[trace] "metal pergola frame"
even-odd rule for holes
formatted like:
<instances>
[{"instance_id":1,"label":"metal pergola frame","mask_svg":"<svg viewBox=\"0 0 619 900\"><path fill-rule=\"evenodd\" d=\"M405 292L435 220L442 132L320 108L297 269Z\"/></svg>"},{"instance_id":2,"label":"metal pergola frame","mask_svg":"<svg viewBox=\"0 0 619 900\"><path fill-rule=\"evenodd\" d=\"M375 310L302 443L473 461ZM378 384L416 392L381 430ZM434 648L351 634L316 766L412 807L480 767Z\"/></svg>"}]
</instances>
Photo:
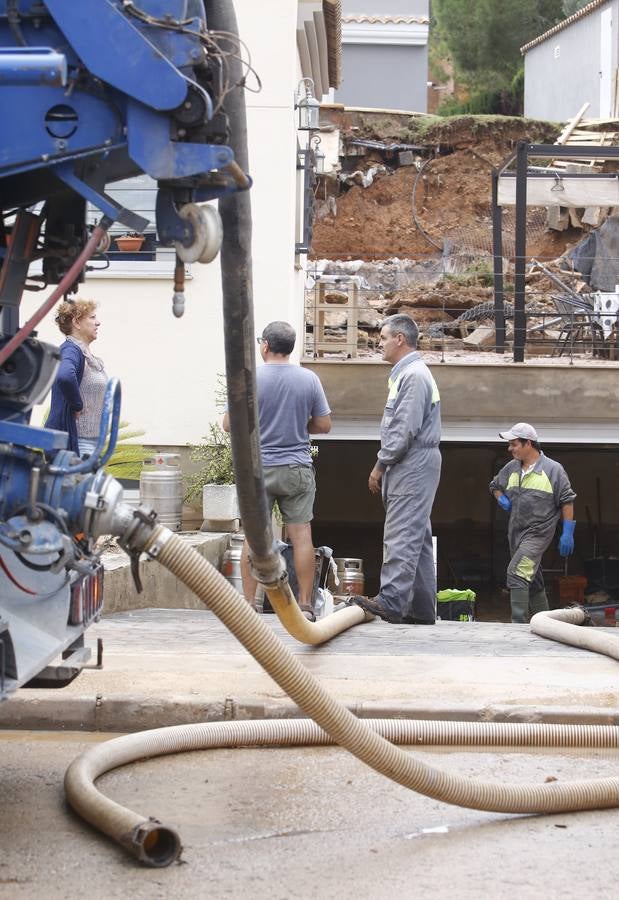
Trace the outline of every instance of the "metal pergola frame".
<instances>
[{"instance_id":1,"label":"metal pergola frame","mask_svg":"<svg viewBox=\"0 0 619 900\"><path fill-rule=\"evenodd\" d=\"M529 178L547 177L550 171L529 172L529 158L574 159L619 159L619 147L545 144L532 144L519 140L515 151L503 162L502 166L492 171L492 204L494 295L494 308L496 343L496 353L505 353L505 320L503 262L502 207L498 205L499 179L516 159L515 248L514 308L514 336L513 353L514 362L524 362L526 338L525 293L527 185ZM570 173L569 178L584 179L600 179L600 172L586 173ZM608 172L603 177L610 177Z\"/></svg>"}]
</instances>

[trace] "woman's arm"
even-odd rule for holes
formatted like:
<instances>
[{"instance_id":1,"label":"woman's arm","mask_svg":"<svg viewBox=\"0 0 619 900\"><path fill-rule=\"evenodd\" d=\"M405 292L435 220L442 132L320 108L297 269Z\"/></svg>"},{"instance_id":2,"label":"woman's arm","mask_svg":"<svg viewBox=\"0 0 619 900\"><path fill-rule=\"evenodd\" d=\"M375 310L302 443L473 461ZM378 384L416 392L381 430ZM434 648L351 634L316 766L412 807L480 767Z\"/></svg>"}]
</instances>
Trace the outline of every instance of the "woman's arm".
<instances>
[{"instance_id":1,"label":"woman's arm","mask_svg":"<svg viewBox=\"0 0 619 900\"><path fill-rule=\"evenodd\" d=\"M72 412L80 412L83 407L83 403L79 388L84 361L82 353L78 346L68 343L61 347L61 360L56 379L58 385L68 405Z\"/></svg>"}]
</instances>

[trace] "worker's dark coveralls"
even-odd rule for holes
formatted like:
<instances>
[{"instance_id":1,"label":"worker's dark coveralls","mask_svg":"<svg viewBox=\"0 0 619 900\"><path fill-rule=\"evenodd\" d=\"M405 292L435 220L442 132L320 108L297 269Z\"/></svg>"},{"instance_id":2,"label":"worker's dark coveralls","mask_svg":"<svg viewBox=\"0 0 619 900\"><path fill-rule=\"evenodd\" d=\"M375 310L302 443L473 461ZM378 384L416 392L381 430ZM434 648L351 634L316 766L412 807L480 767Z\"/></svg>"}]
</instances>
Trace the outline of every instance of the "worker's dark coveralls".
<instances>
[{"instance_id":1,"label":"worker's dark coveralls","mask_svg":"<svg viewBox=\"0 0 619 900\"><path fill-rule=\"evenodd\" d=\"M508 537L511 559L507 572L507 586L510 591L529 590L531 613L538 611L534 598L543 594L541 608L546 608L543 577L541 569L541 558L552 540L564 505L571 504L576 497L564 468L557 462L541 453L532 469L524 475L521 462L515 459L505 465L490 483L490 492L500 491L507 495L512 504L509 516ZM526 609L515 611L512 604L512 621L525 621Z\"/></svg>"},{"instance_id":2,"label":"worker's dark coveralls","mask_svg":"<svg viewBox=\"0 0 619 900\"><path fill-rule=\"evenodd\" d=\"M440 480L441 460L439 445L441 433L439 392L433 377L417 350L404 356L393 368L389 380L389 393L381 424L381 445L377 462L383 468L382 496L385 509L384 548L380 590L377 601L397 619L411 616L416 619L433 622L436 615L436 579L432 545L430 515L434 498Z\"/></svg>"}]
</instances>

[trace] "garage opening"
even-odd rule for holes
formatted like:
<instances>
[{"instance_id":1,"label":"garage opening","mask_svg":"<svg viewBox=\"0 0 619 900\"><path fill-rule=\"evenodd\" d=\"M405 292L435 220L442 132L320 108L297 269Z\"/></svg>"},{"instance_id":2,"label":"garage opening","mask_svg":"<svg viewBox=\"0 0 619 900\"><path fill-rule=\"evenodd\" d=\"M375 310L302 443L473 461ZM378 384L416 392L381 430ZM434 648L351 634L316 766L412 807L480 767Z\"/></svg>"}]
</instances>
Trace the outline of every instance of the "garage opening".
<instances>
[{"instance_id":1,"label":"garage opening","mask_svg":"<svg viewBox=\"0 0 619 900\"><path fill-rule=\"evenodd\" d=\"M432 514L433 532L437 538L438 588L470 588L477 593L477 618L488 621L510 621L509 600L505 587L505 575L509 557L507 542L507 517L488 492L488 481L510 458L503 443L489 444L446 443L441 446L443 460L442 475ZM586 602L619 602L619 455L615 446L565 443L542 445L546 453L565 467L577 496L575 503L575 551L566 564L557 551L558 535L544 556L543 566L550 606L567 606L565 575L587 577ZM383 509L380 498L370 494L366 483L379 446L377 441L321 440L316 461L317 490L313 528L314 544L333 547L334 556L362 558L365 577L365 593L372 596L378 592L382 550Z\"/></svg>"}]
</instances>

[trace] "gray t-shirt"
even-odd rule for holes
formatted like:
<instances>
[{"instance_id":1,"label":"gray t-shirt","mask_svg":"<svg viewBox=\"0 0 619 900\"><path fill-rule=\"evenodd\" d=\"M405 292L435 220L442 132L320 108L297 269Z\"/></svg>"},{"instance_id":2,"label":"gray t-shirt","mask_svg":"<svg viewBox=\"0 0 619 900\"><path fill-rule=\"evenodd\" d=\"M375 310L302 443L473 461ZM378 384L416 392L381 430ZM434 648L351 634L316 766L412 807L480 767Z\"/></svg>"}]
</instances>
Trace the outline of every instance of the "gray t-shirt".
<instances>
[{"instance_id":1,"label":"gray t-shirt","mask_svg":"<svg viewBox=\"0 0 619 900\"><path fill-rule=\"evenodd\" d=\"M322 386L318 378L313 372L292 364L268 363L256 368L256 383L259 412L260 438L263 466L286 465L311 465L307 424L312 417L330 415L330 409Z\"/></svg>"}]
</instances>

